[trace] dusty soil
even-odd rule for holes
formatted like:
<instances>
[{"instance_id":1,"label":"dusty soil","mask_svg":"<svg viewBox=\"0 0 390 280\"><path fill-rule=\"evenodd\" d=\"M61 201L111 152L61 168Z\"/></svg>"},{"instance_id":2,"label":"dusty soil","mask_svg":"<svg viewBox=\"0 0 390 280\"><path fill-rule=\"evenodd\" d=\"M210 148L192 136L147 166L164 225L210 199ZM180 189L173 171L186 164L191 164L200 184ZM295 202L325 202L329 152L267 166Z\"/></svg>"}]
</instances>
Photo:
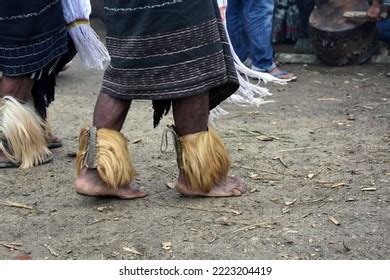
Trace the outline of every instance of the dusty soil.
<instances>
[{"instance_id":1,"label":"dusty soil","mask_svg":"<svg viewBox=\"0 0 390 280\"><path fill-rule=\"evenodd\" d=\"M230 113L216 122L217 129L225 140L234 161L232 174L241 176L248 184L248 192L241 197L212 199L185 198L167 186L177 176L174 151L160 152L161 135L166 125L172 123L171 116L165 118L157 129L152 129L152 111L150 102L134 102L124 128L138 173L136 184L149 192L149 196L143 199L125 201L87 197L76 194L73 188L75 177L74 153L77 149L77 136L80 128L90 124L95 100L99 91L102 73L81 71L76 60L70 69L59 77L56 101L51 108L51 118L55 130L63 139L64 147L54 150L55 159L52 163L27 170L0 170L0 242L0 259L11 259L21 255L30 255L34 259L390 259L389 233L390 173L389 166L390 122L390 78L384 75L390 71L390 66L370 65L356 67L334 68L315 66L284 66L299 76L299 81L283 86L269 86L274 95L265 99L269 102L257 108L223 105ZM15 202L33 208L10 207L6 202Z\"/></svg>"}]
</instances>

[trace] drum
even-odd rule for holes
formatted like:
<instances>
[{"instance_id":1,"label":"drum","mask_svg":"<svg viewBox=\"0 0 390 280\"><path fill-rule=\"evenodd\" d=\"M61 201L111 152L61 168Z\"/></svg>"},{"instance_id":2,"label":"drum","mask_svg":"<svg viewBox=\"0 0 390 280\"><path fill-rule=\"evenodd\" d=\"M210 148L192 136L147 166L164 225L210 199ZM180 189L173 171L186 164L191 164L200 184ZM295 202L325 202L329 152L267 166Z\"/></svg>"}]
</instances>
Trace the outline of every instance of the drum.
<instances>
[{"instance_id":1,"label":"drum","mask_svg":"<svg viewBox=\"0 0 390 280\"><path fill-rule=\"evenodd\" d=\"M368 18L347 18L343 16L344 12L349 11L357 11L366 12L369 7L366 0L323 0L318 2L317 6L310 15L309 23L311 36L313 41L313 48L318 59L324 64L332 66L341 66L365 63L375 51L378 45L378 38L376 30L375 23L369 21Z\"/></svg>"}]
</instances>

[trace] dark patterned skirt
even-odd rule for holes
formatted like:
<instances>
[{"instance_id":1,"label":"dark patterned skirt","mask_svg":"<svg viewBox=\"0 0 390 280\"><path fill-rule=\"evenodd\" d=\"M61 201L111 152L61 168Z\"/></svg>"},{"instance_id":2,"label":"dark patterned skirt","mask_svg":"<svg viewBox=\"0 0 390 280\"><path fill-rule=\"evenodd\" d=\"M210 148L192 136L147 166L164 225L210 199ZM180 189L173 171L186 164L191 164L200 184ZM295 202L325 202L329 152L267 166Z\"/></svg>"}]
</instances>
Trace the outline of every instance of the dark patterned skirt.
<instances>
[{"instance_id":1,"label":"dark patterned skirt","mask_svg":"<svg viewBox=\"0 0 390 280\"><path fill-rule=\"evenodd\" d=\"M59 31L34 41L27 42L21 41L9 41L0 39L0 71L3 75L12 77L32 75L36 72L39 72L48 65L51 64L68 50L68 42L67 31L65 27L59 30ZM39 76L39 73L35 74L35 76Z\"/></svg>"},{"instance_id":2,"label":"dark patterned skirt","mask_svg":"<svg viewBox=\"0 0 390 280\"><path fill-rule=\"evenodd\" d=\"M298 7L295 0L277 0L275 6L275 10L273 20L273 26L272 41L273 43L284 42L296 42L298 39L301 31L299 13Z\"/></svg>"},{"instance_id":3,"label":"dark patterned skirt","mask_svg":"<svg viewBox=\"0 0 390 280\"><path fill-rule=\"evenodd\" d=\"M67 63L71 61L76 54L76 50L72 40L70 38L65 27L52 34L44 37L32 42L23 42L15 41L11 43L0 39L0 74L7 77L16 78L25 77L34 80L32 91L32 95L34 102L34 106L37 112L43 119L47 119L47 108L54 99L55 91L55 79L58 74Z\"/></svg>"},{"instance_id":4,"label":"dark patterned skirt","mask_svg":"<svg viewBox=\"0 0 390 280\"><path fill-rule=\"evenodd\" d=\"M107 30L107 44L111 59L111 64L105 72L102 92L119 99L133 99L168 100L200 94L210 94L210 110L236 91L239 87L233 60L230 51L225 31L216 2L212 0L144 0L140 1L112 0L105 0L105 7Z\"/></svg>"},{"instance_id":5,"label":"dark patterned skirt","mask_svg":"<svg viewBox=\"0 0 390 280\"><path fill-rule=\"evenodd\" d=\"M62 54L66 53L68 44L67 32L65 26L62 8L60 0L15 0L11 1L7 0L0 0L0 71L3 75L13 77L34 75L39 77L42 73L42 69L53 64Z\"/></svg>"}]
</instances>

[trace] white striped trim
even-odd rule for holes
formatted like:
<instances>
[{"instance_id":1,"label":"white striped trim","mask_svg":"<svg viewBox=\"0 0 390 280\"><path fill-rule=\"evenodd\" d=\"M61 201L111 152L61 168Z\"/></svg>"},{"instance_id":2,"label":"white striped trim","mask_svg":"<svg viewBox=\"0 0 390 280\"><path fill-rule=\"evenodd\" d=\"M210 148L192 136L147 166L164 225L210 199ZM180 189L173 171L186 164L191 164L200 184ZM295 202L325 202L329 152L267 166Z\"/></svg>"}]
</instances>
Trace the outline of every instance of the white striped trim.
<instances>
[{"instance_id":1,"label":"white striped trim","mask_svg":"<svg viewBox=\"0 0 390 280\"><path fill-rule=\"evenodd\" d=\"M162 86L171 84L175 84L185 82L196 80L200 78L207 77L216 72L217 71L210 71L208 72L202 72L202 74L198 74L196 73L195 72L196 76L189 78L177 80L169 82L155 83L151 83L147 85L143 85L146 87L153 86ZM104 84L105 83L118 86L119 87L125 88L129 88L134 87L134 84L127 85L122 83L113 82L113 81L104 80ZM221 70L220 72L227 72L222 70ZM216 76L220 74L218 73L217 73ZM138 85L137 85L138 87L140 86Z\"/></svg>"},{"instance_id":2,"label":"white striped trim","mask_svg":"<svg viewBox=\"0 0 390 280\"><path fill-rule=\"evenodd\" d=\"M29 48L40 44L44 44L47 41L52 40L52 36L48 37L48 38L44 40L33 44L29 44L25 46L15 48L11 47L10 48L6 47L2 47L0 44L0 50L16 50L25 48ZM59 34L65 31L66 27L63 27L62 29L58 31ZM65 34L67 34L66 32Z\"/></svg>"},{"instance_id":3,"label":"white striped trim","mask_svg":"<svg viewBox=\"0 0 390 280\"><path fill-rule=\"evenodd\" d=\"M137 68L134 70L147 70L162 69L171 67L175 67L179 65L183 65L200 60L217 55L223 53L223 50L220 51L206 56L205 56L183 62L168 65L151 67ZM118 71L128 71L132 69L126 68L115 68L111 66L109 67L112 69Z\"/></svg>"},{"instance_id":4,"label":"white striped trim","mask_svg":"<svg viewBox=\"0 0 390 280\"><path fill-rule=\"evenodd\" d=\"M39 64L46 60L46 58L44 59L42 59L37 62L30 63L22 65L13 66L9 66L4 64L0 64L0 66L7 68L16 68L32 66L36 64ZM57 51L64 47L65 46L61 45L50 52L50 54L46 57L50 57L54 54L59 52Z\"/></svg>"},{"instance_id":5,"label":"white striped trim","mask_svg":"<svg viewBox=\"0 0 390 280\"><path fill-rule=\"evenodd\" d=\"M188 87L185 89L177 90L167 89L160 91L155 94L151 94L150 92L146 94L139 94L142 95L149 95L150 97L155 96L160 96L163 94L168 92L170 96L177 94L180 96L188 92L193 91L207 87L211 85L211 84L217 83L221 81L228 81L228 77L226 74L226 76L219 79L216 77L212 80L208 80L203 82L199 84L195 87ZM102 88L108 91L110 91L118 95L125 96L129 95L127 94L118 92L110 88L108 88L103 85ZM215 87L219 86L216 84Z\"/></svg>"},{"instance_id":6,"label":"white striped trim","mask_svg":"<svg viewBox=\"0 0 390 280\"><path fill-rule=\"evenodd\" d=\"M60 3L59 2L59 0L54 0L54 1L43 8L40 11L33 13L21 15L17 15L8 17L0 17L0 21L11 20L19 19L23 19L25 18L37 16L43 13L49 9L56 4Z\"/></svg>"},{"instance_id":7,"label":"white striped trim","mask_svg":"<svg viewBox=\"0 0 390 280\"><path fill-rule=\"evenodd\" d=\"M59 41L63 39L63 38L67 36L67 33L64 33L64 35L60 37L59 37L49 45L43 50L29 54L25 55L12 57L6 56L2 56L0 55L1 58L11 59L12 58L23 58L37 55L46 51L49 49ZM3 50L4 49L0 48L0 53L2 49ZM51 37L50 39L52 39ZM15 49L17 49L16 47ZM11 50L13 50L12 48Z\"/></svg>"},{"instance_id":8,"label":"white striped trim","mask_svg":"<svg viewBox=\"0 0 390 280\"><path fill-rule=\"evenodd\" d=\"M106 39L109 39L115 41L147 41L151 39L161 39L167 37L176 36L187 33L192 32L199 30L201 30L206 26L213 26L213 24L218 23L217 20L213 19L209 21L201 24L195 27L189 27L178 30L180 31L175 32L171 32L157 33L152 35L142 36L116 36L114 37L110 36L106 36Z\"/></svg>"},{"instance_id":9,"label":"white striped trim","mask_svg":"<svg viewBox=\"0 0 390 280\"><path fill-rule=\"evenodd\" d=\"M163 7L166 6L175 4L183 2L183 0L172 0L174 1L165 2L161 4L154 5L150 5L138 7L132 8L114 8L104 7L105 10L111 11L130 12L140 10L150 9Z\"/></svg>"},{"instance_id":10,"label":"white striped trim","mask_svg":"<svg viewBox=\"0 0 390 280\"><path fill-rule=\"evenodd\" d=\"M213 44L220 41L219 37L218 39L206 43L201 45L195 46L190 48L184 49L178 51L167 53L161 53L147 56L143 56L127 57L115 55L109 55L113 58L117 58L127 60L132 60L143 59L147 58L160 57L178 54L180 53L189 51L201 48L208 45Z\"/></svg>"}]
</instances>

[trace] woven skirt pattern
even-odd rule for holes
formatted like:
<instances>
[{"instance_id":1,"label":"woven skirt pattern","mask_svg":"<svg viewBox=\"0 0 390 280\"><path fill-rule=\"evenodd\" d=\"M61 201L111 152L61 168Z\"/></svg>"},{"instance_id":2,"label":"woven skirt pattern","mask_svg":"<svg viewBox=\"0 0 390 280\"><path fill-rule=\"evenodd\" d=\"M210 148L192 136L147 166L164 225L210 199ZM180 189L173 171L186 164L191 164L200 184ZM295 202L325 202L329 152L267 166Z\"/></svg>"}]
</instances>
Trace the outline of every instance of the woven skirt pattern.
<instances>
[{"instance_id":1,"label":"woven skirt pattern","mask_svg":"<svg viewBox=\"0 0 390 280\"><path fill-rule=\"evenodd\" d=\"M134 1L106 1L105 7L107 26L107 46L112 59L111 64L105 72L102 92L119 99L145 99L158 100L179 98L208 92L210 96L211 108L217 105L236 91L238 87L238 82L224 27L220 17L218 7L213 0L190 0L158 1L154 0Z\"/></svg>"},{"instance_id":2,"label":"woven skirt pattern","mask_svg":"<svg viewBox=\"0 0 390 280\"><path fill-rule=\"evenodd\" d=\"M67 52L68 46L67 31L65 27L64 27L58 31L34 41L24 42L15 41L11 42L0 40L0 72L7 76L24 76L28 74L35 73L51 63L63 54Z\"/></svg>"}]
</instances>

